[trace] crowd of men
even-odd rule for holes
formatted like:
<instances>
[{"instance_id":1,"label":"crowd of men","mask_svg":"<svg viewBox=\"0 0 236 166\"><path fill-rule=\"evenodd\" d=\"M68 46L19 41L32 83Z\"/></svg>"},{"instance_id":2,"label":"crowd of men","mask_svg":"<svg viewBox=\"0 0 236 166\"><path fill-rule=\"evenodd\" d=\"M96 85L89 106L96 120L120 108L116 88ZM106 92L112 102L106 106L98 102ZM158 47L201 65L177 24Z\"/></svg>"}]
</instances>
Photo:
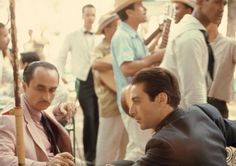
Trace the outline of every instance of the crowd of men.
<instances>
[{"instance_id":1,"label":"crowd of men","mask_svg":"<svg viewBox=\"0 0 236 166\"><path fill-rule=\"evenodd\" d=\"M166 26L161 25L148 40L154 41L155 45L149 45L138 32L139 25L147 21L147 11L142 0L115 0L114 9L101 16L97 30L92 30L96 15L96 8L91 4L83 5L82 12L83 24L81 28L67 35L60 50L55 64L40 60L40 56L35 52L21 53L21 60L24 70L22 74L22 90L21 103L24 119L23 123L25 144L26 166L75 166L70 138L62 124L72 118L79 108L74 102L69 102L65 99L57 104L52 104L53 100L58 94L57 89L61 80L66 83L65 68L68 55L71 54L71 72L75 77L75 88L76 96L83 114L83 147L86 166L101 165L133 165L137 166L156 165L172 165L195 166L204 165L219 166L226 165L227 146L236 147L236 122L228 119L228 112L227 104L230 100L230 96L236 58L236 41L223 36L218 31L218 27L221 21L227 0L172 0L175 12L174 21L171 25L166 48L161 47L158 41ZM9 166L18 166L15 122L14 117L10 114L15 108L11 106L1 111L0 120L0 165ZM8 49L9 38L7 28L0 22L0 84L3 71L3 59L9 56ZM104 35L103 40L95 46L95 35ZM65 96L62 92L59 96Z\"/></svg>"}]
</instances>

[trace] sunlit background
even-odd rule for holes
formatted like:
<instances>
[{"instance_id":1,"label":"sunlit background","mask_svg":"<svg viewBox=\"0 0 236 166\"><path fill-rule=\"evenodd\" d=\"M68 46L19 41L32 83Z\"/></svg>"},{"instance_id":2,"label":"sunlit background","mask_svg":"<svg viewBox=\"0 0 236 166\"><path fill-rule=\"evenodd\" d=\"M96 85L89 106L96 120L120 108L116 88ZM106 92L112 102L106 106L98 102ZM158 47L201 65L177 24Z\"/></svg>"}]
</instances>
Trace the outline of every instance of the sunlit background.
<instances>
[{"instance_id":1,"label":"sunlit background","mask_svg":"<svg viewBox=\"0 0 236 166\"><path fill-rule=\"evenodd\" d=\"M33 34L36 39L43 35L44 39L48 40L48 45L45 53L48 57L49 60L53 57L57 56L61 43L64 39L65 35L79 28L83 25L81 8L86 4L91 3L96 7L97 15L94 27L96 29L98 22L99 17L103 14L113 9L115 1L113 0L15 0L16 6L17 35L19 52L23 52L23 44L29 39L28 32L29 28L33 30ZM170 14L170 12L167 7L168 4L170 4L169 0L146 0L144 4L148 10L149 23L141 27L141 32L144 36L150 34L158 25L162 20L164 16ZM9 15L9 0L0 0L0 22L7 24L10 28ZM225 8L225 12L222 23L220 27L220 32L226 35L227 12L227 8Z\"/></svg>"}]
</instances>

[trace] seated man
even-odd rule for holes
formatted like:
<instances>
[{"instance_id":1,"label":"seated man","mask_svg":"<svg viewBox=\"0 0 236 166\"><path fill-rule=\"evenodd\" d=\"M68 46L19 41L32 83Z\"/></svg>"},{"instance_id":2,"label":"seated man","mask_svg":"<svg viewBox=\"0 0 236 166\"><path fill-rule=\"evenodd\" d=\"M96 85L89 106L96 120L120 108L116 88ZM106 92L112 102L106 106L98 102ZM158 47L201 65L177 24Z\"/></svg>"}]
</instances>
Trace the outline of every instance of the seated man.
<instances>
[{"instance_id":1,"label":"seated man","mask_svg":"<svg viewBox=\"0 0 236 166\"><path fill-rule=\"evenodd\" d=\"M21 99L21 103L23 112L24 120L23 124L25 148L25 158L26 156L25 165L28 166L46 166L63 165L74 166L71 143L70 138L67 132L56 120L67 119L72 117L77 110L76 104L68 103L62 103L52 110L45 111L50 105L54 97L59 81L59 75L55 66L47 62L38 61L30 64L25 68L23 75L23 85L24 93ZM9 114L10 110L3 110L2 115L0 115L0 165L9 166L18 166L18 161L16 155L16 140L15 117Z\"/></svg>"},{"instance_id":2,"label":"seated man","mask_svg":"<svg viewBox=\"0 0 236 166\"><path fill-rule=\"evenodd\" d=\"M152 68L142 70L135 75L131 85L131 91L130 98L132 102L129 113L139 124L141 129L154 129L155 133L146 146L145 155L133 163L129 161L118 161L111 163L115 165L127 165L144 166L153 165L157 166L162 165L201 166L213 166L226 165L226 145L230 145L235 146L236 140L236 125L230 121L224 120L215 108L207 104L201 104L193 106L184 111L183 109L178 107L180 100L180 95L179 86L176 77L167 70L160 68Z\"/></svg>"}]
</instances>

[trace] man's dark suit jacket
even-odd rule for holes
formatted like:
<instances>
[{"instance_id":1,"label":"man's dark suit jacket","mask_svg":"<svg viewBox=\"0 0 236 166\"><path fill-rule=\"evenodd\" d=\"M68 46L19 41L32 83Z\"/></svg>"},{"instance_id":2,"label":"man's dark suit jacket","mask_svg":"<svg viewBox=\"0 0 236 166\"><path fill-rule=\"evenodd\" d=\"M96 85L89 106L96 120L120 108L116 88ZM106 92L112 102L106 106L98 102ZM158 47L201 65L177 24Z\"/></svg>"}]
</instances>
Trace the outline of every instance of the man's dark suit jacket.
<instances>
[{"instance_id":1,"label":"man's dark suit jacket","mask_svg":"<svg viewBox=\"0 0 236 166\"><path fill-rule=\"evenodd\" d=\"M191 107L186 111L179 109L173 112L165 118L159 126L157 126L157 131L149 141L146 146L146 150L145 155L131 165L138 166L207 166L226 166L226 145L229 146L229 145L234 146L236 145L236 127L235 123L223 119L218 111L213 107L207 104L202 104L200 105ZM114 165L121 165L118 163L115 162ZM121 164L122 166L127 164Z\"/></svg>"}]
</instances>

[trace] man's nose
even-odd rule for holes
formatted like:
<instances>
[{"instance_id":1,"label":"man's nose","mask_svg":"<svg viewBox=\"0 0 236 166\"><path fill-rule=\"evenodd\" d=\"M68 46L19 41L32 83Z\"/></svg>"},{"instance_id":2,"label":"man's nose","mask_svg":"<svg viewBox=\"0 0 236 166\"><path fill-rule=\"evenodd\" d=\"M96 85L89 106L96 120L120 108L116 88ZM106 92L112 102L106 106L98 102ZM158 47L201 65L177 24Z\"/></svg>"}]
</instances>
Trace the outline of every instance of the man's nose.
<instances>
[{"instance_id":1,"label":"man's nose","mask_svg":"<svg viewBox=\"0 0 236 166\"><path fill-rule=\"evenodd\" d=\"M132 104L129 110L129 115L133 117L135 116L136 112L135 106Z\"/></svg>"},{"instance_id":2,"label":"man's nose","mask_svg":"<svg viewBox=\"0 0 236 166\"><path fill-rule=\"evenodd\" d=\"M43 96L43 98L44 100L49 102L51 98L51 96L49 92L45 92Z\"/></svg>"}]
</instances>

